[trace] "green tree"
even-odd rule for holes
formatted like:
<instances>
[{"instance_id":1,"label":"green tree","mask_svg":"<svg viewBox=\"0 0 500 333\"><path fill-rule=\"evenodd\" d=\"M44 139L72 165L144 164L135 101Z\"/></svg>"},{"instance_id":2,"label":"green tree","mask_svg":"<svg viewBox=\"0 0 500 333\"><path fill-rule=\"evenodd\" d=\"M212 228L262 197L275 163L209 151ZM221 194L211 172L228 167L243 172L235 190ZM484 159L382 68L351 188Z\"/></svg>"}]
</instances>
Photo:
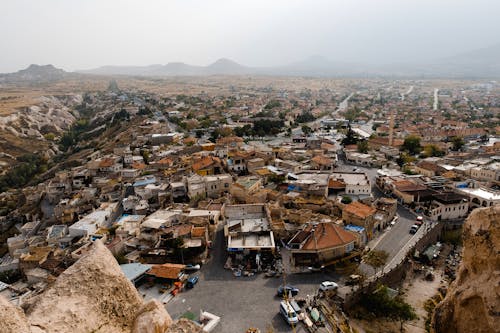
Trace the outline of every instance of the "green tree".
<instances>
[{"instance_id":1,"label":"green tree","mask_svg":"<svg viewBox=\"0 0 500 333\"><path fill-rule=\"evenodd\" d=\"M341 202L341 203L346 204L350 204L352 202L352 198L350 196L346 196L346 195L342 197Z\"/></svg>"},{"instance_id":2,"label":"green tree","mask_svg":"<svg viewBox=\"0 0 500 333\"><path fill-rule=\"evenodd\" d=\"M423 153L425 157L439 157L444 155L445 153L437 146L433 144L429 144L431 145L426 145L424 148Z\"/></svg>"},{"instance_id":3,"label":"green tree","mask_svg":"<svg viewBox=\"0 0 500 333\"><path fill-rule=\"evenodd\" d=\"M312 129L308 126L306 125L302 125L302 127L301 128L303 133L307 136L311 134L312 133Z\"/></svg>"},{"instance_id":4,"label":"green tree","mask_svg":"<svg viewBox=\"0 0 500 333\"><path fill-rule=\"evenodd\" d=\"M389 255L386 251L377 250L373 250L369 252L363 257L363 261L374 269L376 273L379 268L384 266L387 260Z\"/></svg>"},{"instance_id":5,"label":"green tree","mask_svg":"<svg viewBox=\"0 0 500 333\"><path fill-rule=\"evenodd\" d=\"M414 135L410 135L405 138L402 148L410 154L413 155L418 154L421 150L420 140L421 140L419 136Z\"/></svg>"},{"instance_id":6,"label":"green tree","mask_svg":"<svg viewBox=\"0 0 500 333\"><path fill-rule=\"evenodd\" d=\"M349 123L348 127L348 131L347 129L346 137L341 141L342 145L347 146L345 145L357 144L358 141L358 137L356 133L354 132Z\"/></svg>"},{"instance_id":7,"label":"green tree","mask_svg":"<svg viewBox=\"0 0 500 333\"><path fill-rule=\"evenodd\" d=\"M406 321L414 320L418 318L413 307L404 301L401 296L392 297L389 293L388 287L382 285L376 291L364 294L359 303L366 309L378 317L385 317L395 321L400 321L401 325L401 333L403 330L403 323Z\"/></svg>"},{"instance_id":8,"label":"green tree","mask_svg":"<svg viewBox=\"0 0 500 333\"><path fill-rule=\"evenodd\" d=\"M363 153L367 153L369 149L368 141L364 140L360 141L358 141L357 146L357 148L358 152Z\"/></svg>"},{"instance_id":9,"label":"green tree","mask_svg":"<svg viewBox=\"0 0 500 333\"><path fill-rule=\"evenodd\" d=\"M457 151L461 149L465 143L462 137L458 136L455 136L451 138L452 148L453 151Z\"/></svg>"}]
</instances>

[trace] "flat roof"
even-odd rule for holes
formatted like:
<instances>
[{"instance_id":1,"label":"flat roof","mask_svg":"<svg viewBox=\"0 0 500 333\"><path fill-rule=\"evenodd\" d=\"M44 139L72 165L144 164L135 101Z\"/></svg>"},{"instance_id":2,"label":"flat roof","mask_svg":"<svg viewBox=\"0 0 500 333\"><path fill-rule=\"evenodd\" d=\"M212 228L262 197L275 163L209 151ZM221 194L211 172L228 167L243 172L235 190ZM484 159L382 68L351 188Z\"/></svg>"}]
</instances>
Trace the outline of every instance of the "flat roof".
<instances>
[{"instance_id":1,"label":"flat roof","mask_svg":"<svg viewBox=\"0 0 500 333\"><path fill-rule=\"evenodd\" d=\"M457 188L458 191L487 200L494 201L500 201L500 193L486 190L487 189L479 188Z\"/></svg>"},{"instance_id":2,"label":"flat roof","mask_svg":"<svg viewBox=\"0 0 500 333\"><path fill-rule=\"evenodd\" d=\"M228 236L228 249L263 248L274 248L275 246L274 237L272 231L269 231L269 233L263 234L242 234L235 236Z\"/></svg>"},{"instance_id":3,"label":"flat roof","mask_svg":"<svg viewBox=\"0 0 500 333\"><path fill-rule=\"evenodd\" d=\"M151 265L144 264L138 263L130 263L128 264L124 264L120 265L120 267L122 271L127 278L128 280L133 281L141 276L151 269Z\"/></svg>"}]
</instances>

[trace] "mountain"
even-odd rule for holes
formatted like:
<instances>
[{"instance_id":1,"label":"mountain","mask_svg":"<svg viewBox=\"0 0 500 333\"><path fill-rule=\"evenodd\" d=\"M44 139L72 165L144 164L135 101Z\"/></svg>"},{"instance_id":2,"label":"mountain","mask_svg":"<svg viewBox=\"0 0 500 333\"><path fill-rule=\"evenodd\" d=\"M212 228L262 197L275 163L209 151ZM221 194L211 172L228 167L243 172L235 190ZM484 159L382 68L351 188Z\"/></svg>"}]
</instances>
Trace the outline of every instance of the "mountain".
<instances>
[{"instance_id":1,"label":"mountain","mask_svg":"<svg viewBox=\"0 0 500 333\"><path fill-rule=\"evenodd\" d=\"M32 64L25 69L19 71L14 73L0 74L0 82L11 83L18 83L27 82L36 83L57 81L67 77L73 73L64 72L64 70L57 68L52 65L40 65Z\"/></svg>"},{"instance_id":2,"label":"mountain","mask_svg":"<svg viewBox=\"0 0 500 333\"><path fill-rule=\"evenodd\" d=\"M318 55L310 57L304 60L281 66L265 67L251 67L242 65L230 59L222 58L207 66L199 66L191 65L181 62L171 62L164 65L158 64L146 66L105 66L93 69L78 71L80 73L99 75L158 76L195 76L218 75L264 75L287 76L336 77L375 77L379 76L433 78L437 77L450 78L500 78L500 43L489 47L475 50L444 58L437 59L424 63L388 63L384 65L372 65L364 63L358 63L334 61ZM22 81L39 80L58 80L70 74L50 65L42 66L32 65L26 69L13 74L0 75L0 83L6 80L18 80Z\"/></svg>"}]
</instances>

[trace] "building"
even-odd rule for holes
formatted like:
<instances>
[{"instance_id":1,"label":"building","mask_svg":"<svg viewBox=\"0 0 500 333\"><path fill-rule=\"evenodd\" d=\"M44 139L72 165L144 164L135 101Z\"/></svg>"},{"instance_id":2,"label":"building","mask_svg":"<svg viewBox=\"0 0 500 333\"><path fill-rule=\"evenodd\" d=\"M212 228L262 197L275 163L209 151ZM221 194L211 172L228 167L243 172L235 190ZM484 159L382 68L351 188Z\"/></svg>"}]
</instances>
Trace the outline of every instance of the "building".
<instances>
[{"instance_id":1,"label":"building","mask_svg":"<svg viewBox=\"0 0 500 333\"><path fill-rule=\"evenodd\" d=\"M342 211L342 219L344 220L344 224L346 225L350 224L362 227L366 230L367 235L368 239L371 239L376 228L379 232L382 227L381 225L375 225L375 214L377 210L373 207L364 204L356 201L349 204L345 205Z\"/></svg>"},{"instance_id":2,"label":"building","mask_svg":"<svg viewBox=\"0 0 500 333\"><path fill-rule=\"evenodd\" d=\"M467 197L463 195L453 192L446 192L433 195L434 198L429 209L429 216L433 221L449 220L465 218L468 214L469 204Z\"/></svg>"},{"instance_id":3,"label":"building","mask_svg":"<svg viewBox=\"0 0 500 333\"><path fill-rule=\"evenodd\" d=\"M365 173L355 172L333 172L329 178L328 183L328 194L340 194L342 193L351 196L363 196L367 197L371 195L371 183Z\"/></svg>"},{"instance_id":4,"label":"building","mask_svg":"<svg viewBox=\"0 0 500 333\"><path fill-rule=\"evenodd\" d=\"M223 215L226 222L224 230L227 241L227 250L230 252L257 252L266 251L273 252L275 247L275 242L273 233L270 228L270 212L265 204L244 204L240 205L226 205L223 211Z\"/></svg>"},{"instance_id":5,"label":"building","mask_svg":"<svg viewBox=\"0 0 500 333\"><path fill-rule=\"evenodd\" d=\"M500 204L500 192L485 188L457 188L456 191L461 194L465 195L469 200L469 205L471 208L486 207L495 205Z\"/></svg>"},{"instance_id":6,"label":"building","mask_svg":"<svg viewBox=\"0 0 500 333\"><path fill-rule=\"evenodd\" d=\"M295 234L288 243L291 250L293 261L296 266L320 266L338 258L345 256L354 250L357 237L352 233L344 229L340 226L331 222L329 223L310 223L306 225L304 229Z\"/></svg>"}]
</instances>

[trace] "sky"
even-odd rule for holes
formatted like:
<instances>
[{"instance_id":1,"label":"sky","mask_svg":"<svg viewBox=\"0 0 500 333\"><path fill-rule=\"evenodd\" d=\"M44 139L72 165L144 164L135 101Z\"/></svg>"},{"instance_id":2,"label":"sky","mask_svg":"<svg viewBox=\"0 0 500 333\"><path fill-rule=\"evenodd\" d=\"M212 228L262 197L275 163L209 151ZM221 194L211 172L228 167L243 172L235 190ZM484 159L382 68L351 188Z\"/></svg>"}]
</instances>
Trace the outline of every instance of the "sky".
<instances>
[{"instance_id":1,"label":"sky","mask_svg":"<svg viewBox=\"0 0 500 333\"><path fill-rule=\"evenodd\" d=\"M336 61L381 64L412 62L424 62L500 43L500 1L495 0L252 0L9 0L1 0L0 5L0 72L13 72L33 64L51 64L67 70L89 69L105 65L150 65L179 61L195 65L207 65L223 57L248 66L266 66L285 65L318 55Z\"/></svg>"}]
</instances>

